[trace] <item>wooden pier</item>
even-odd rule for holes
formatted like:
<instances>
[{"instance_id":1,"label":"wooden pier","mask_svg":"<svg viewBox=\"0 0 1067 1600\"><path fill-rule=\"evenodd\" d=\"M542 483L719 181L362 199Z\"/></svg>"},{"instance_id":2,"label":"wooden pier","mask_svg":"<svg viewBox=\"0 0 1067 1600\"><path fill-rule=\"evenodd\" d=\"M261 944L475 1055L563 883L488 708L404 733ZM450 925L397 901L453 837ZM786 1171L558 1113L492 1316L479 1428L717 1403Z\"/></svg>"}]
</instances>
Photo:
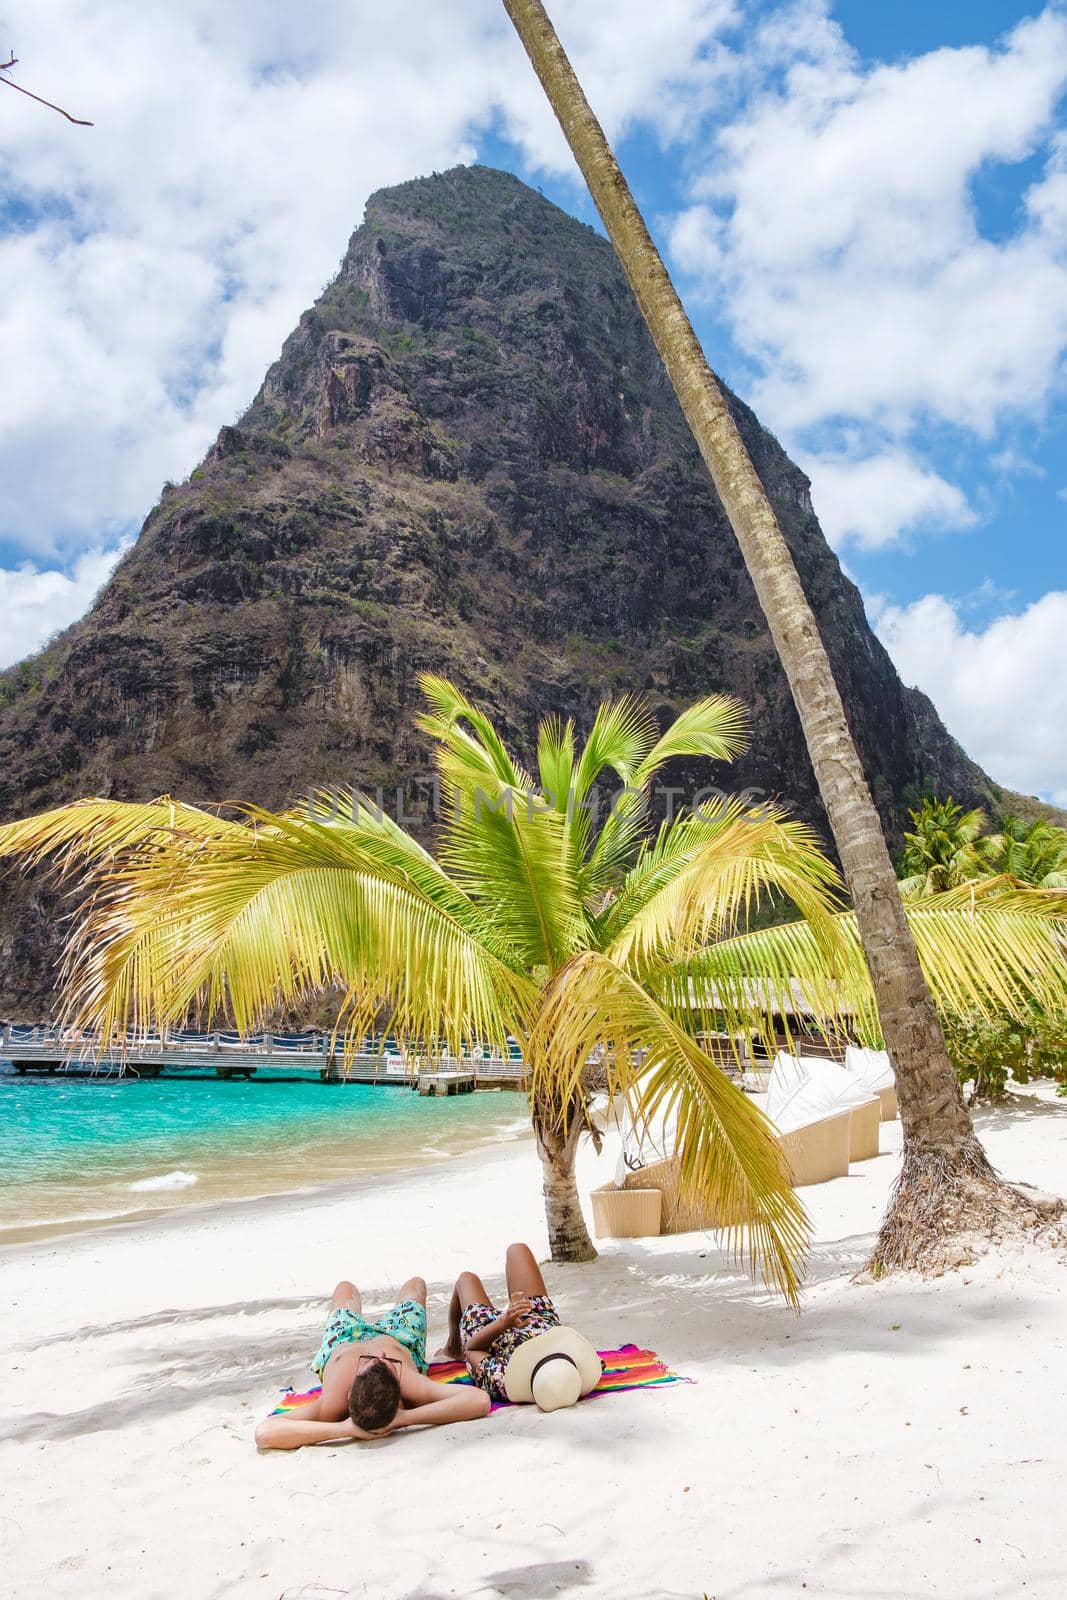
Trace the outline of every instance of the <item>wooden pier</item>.
<instances>
[{"instance_id":1,"label":"wooden pier","mask_svg":"<svg viewBox=\"0 0 1067 1600\"><path fill-rule=\"evenodd\" d=\"M348 1059L334 1045L331 1034L278 1035L267 1033L251 1038L224 1032L132 1036L103 1050L94 1037L44 1024L24 1027L7 1024L0 1037L0 1062L9 1061L17 1074L139 1079L166 1077L239 1079L269 1078L273 1081L305 1081L316 1078L327 1084L373 1084L415 1089L426 1095L446 1095L490 1088L525 1088L526 1068L518 1052L507 1057L486 1054L455 1057L444 1055L408 1057L382 1041Z\"/></svg>"},{"instance_id":2,"label":"wooden pier","mask_svg":"<svg viewBox=\"0 0 1067 1600\"><path fill-rule=\"evenodd\" d=\"M419 1074L416 1087L420 1096L445 1096L473 1092L477 1086L475 1073L460 1070L424 1071Z\"/></svg>"}]
</instances>

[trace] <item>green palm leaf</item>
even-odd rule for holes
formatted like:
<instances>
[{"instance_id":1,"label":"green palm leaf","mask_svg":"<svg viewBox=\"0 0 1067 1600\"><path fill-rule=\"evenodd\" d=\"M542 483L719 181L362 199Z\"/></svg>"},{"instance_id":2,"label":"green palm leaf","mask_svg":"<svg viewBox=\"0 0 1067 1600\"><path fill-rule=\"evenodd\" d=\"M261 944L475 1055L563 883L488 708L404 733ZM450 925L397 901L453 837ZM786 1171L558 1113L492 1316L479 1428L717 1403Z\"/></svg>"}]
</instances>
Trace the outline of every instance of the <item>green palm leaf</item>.
<instances>
[{"instance_id":1,"label":"green palm leaf","mask_svg":"<svg viewBox=\"0 0 1067 1600\"><path fill-rule=\"evenodd\" d=\"M645 831L650 786L665 764L672 759L685 756L703 756L730 761L746 744L746 715L740 703L726 696L709 696L686 709L660 738L652 742L623 778L628 791L616 801L599 834L589 859L588 876L591 892L613 889L620 873L630 865L634 848Z\"/></svg>"},{"instance_id":2,"label":"green palm leaf","mask_svg":"<svg viewBox=\"0 0 1067 1600\"><path fill-rule=\"evenodd\" d=\"M686 816L662 828L654 844L642 851L600 924L604 948L618 963L639 970L702 947L746 924L756 910L770 897L787 897L802 912L823 954L829 958L836 946L835 923L839 884L836 870L819 849L817 838L807 826L787 819L783 810L753 811L737 798L723 804L715 817Z\"/></svg>"},{"instance_id":3,"label":"green palm leaf","mask_svg":"<svg viewBox=\"0 0 1067 1600\"><path fill-rule=\"evenodd\" d=\"M748 740L748 717L743 705L731 696L710 695L683 710L652 748L634 772L632 780L638 788L648 785L668 761L677 757L702 755L717 760L731 761L746 748Z\"/></svg>"}]
</instances>

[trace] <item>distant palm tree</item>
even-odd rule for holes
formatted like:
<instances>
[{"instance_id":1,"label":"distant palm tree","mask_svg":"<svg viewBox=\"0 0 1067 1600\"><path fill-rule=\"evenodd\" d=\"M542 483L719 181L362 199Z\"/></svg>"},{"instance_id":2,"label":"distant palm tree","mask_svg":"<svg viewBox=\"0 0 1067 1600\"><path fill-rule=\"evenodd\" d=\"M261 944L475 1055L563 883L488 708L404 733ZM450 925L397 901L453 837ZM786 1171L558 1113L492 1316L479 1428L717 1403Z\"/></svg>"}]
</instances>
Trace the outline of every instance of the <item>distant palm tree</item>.
<instances>
[{"instance_id":1,"label":"distant palm tree","mask_svg":"<svg viewBox=\"0 0 1067 1600\"><path fill-rule=\"evenodd\" d=\"M983 841L984 847L983 860L986 871L1003 873L1020 882L1048 889L1067 889L1067 830L1044 820L1028 823L1017 817L1006 815L1001 822L1000 830Z\"/></svg>"},{"instance_id":2,"label":"distant palm tree","mask_svg":"<svg viewBox=\"0 0 1067 1600\"><path fill-rule=\"evenodd\" d=\"M901 893L907 898L924 897L951 889L988 871L983 835L987 825L986 815L979 807L966 811L951 798L941 801L927 797L918 809L909 811L914 830L905 833L905 849L901 858Z\"/></svg>"},{"instance_id":3,"label":"distant palm tree","mask_svg":"<svg viewBox=\"0 0 1067 1600\"><path fill-rule=\"evenodd\" d=\"M535 776L513 758L490 720L444 679L424 677L429 713L418 720L435 743L443 809L437 859L364 798L320 796L283 816L248 807L237 821L165 798L147 805L88 799L0 829L0 853L32 864L51 856L89 897L69 948L65 972L66 1018L114 1039L134 1030L223 1016L250 1032L280 1007L298 1008L339 987L341 1028L350 1051L384 1025L414 1053L519 1039L530 1067L532 1117L543 1168L549 1238L556 1260L594 1256L575 1186L574 1153L586 1127L591 1057L613 1091L627 1094L638 1122L671 1114L677 1125L684 1189L746 1225L732 1234L771 1281L794 1298L806 1223L768 1122L697 1041L705 1030L774 1036L774 1015L793 1009L795 982L828 1026L846 1014L862 1035L877 1036L877 1013L853 917L837 908L837 874L806 827L777 811L727 799L653 829L647 816L649 788L667 760L682 755L729 759L743 745L744 717L737 703L715 695L694 704L661 736L639 701L602 705L581 748L571 722L541 724ZM1063 1008L1067 982L1046 897L1032 894L958 909L927 901L911 915L929 979L947 1006L1024 1008L1035 994ZM803 920L746 932L747 916L768 896L791 900ZM598 824L593 808L605 772L622 786Z\"/></svg>"}]
</instances>

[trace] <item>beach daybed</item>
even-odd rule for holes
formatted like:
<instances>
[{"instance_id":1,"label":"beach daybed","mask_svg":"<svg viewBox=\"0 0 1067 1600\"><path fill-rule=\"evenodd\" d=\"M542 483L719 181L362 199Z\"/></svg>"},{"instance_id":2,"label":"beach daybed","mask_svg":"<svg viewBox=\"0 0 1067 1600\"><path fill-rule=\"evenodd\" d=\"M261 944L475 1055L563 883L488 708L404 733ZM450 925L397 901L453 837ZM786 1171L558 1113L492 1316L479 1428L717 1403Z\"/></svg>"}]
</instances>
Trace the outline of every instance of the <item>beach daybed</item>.
<instances>
[{"instance_id":1,"label":"beach daybed","mask_svg":"<svg viewBox=\"0 0 1067 1600\"><path fill-rule=\"evenodd\" d=\"M848 1175L851 1125L851 1112L846 1109L785 1130L779 1129L778 1136L794 1187L802 1187ZM680 1158L672 1156L628 1174L623 1181L623 1190L639 1191L654 1186L662 1195L659 1232L672 1234L730 1225L731 1219L722 1218L713 1205L703 1200L693 1201L682 1198ZM617 1234L597 1234L601 1237L634 1236Z\"/></svg>"},{"instance_id":2,"label":"beach daybed","mask_svg":"<svg viewBox=\"0 0 1067 1600\"><path fill-rule=\"evenodd\" d=\"M845 1109L851 1113L849 1159L856 1162L879 1155L879 1126L881 1119L881 1105L877 1095L854 1073L847 1068L825 1059L800 1057L781 1052L777 1056L768 1087L766 1110L772 1121L783 1128L790 1123L807 1123Z\"/></svg>"},{"instance_id":3,"label":"beach daybed","mask_svg":"<svg viewBox=\"0 0 1067 1600\"><path fill-rule=\"evenodd\" d=\"M898 1111L894 1071L887 1051L848 1046L845 1053L845 1066L869 1089L878 1096L881 1108L881 1121L891 1121L896 1119Z\"/></svg>"},{"instance_id":4,"label":"beach daybed","mask_svg":"<svg viewBox=\"0 0 1067 1600\"><path fill-rule=\"evenodd\" d=\"M598 1238L644 1237L656 1232L667 1234L722 1227L743 1219L723 1219L710 1202L700 1199L693 1201L682 1197L680 1157L662 1153L675 1145L673 1129L641 1134L631 1125L624 1135L624 1159L616 1181L591 1192L594 1232ZM785 1108L777 1133L794 1188L811 1185L848 1175L852 1132L853 1107L840 1107L809 1117L800 1101L792 1110ZM647 1152L657 1158L634 1169L632 1163Z\"/></svg>"}]
</instances>

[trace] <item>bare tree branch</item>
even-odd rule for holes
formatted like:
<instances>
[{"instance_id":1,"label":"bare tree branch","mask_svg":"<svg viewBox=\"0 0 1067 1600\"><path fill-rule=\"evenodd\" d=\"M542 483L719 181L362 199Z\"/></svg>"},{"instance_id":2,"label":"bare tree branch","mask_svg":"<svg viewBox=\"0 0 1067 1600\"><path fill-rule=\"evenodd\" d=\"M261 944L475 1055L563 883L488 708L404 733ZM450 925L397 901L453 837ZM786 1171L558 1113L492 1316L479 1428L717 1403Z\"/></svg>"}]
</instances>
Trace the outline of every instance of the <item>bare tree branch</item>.
<instances>
[{"instance_id":1,"label":"bare tree branch","mask_svg":"<svg viewBox=\"0 0 1067 1600\"><path fill-rule=\"evenodd\" d=\"M61 107L33 93L11 79L0 77L0 83L16 90L48 108L57 112L73 124L81 126L93 126L93 122L83 119L78 119ZM6 71L17 64L17 58L12 53L10 59L6 62L0 63L0 71Z\"/></svg>"}]
</instances>

